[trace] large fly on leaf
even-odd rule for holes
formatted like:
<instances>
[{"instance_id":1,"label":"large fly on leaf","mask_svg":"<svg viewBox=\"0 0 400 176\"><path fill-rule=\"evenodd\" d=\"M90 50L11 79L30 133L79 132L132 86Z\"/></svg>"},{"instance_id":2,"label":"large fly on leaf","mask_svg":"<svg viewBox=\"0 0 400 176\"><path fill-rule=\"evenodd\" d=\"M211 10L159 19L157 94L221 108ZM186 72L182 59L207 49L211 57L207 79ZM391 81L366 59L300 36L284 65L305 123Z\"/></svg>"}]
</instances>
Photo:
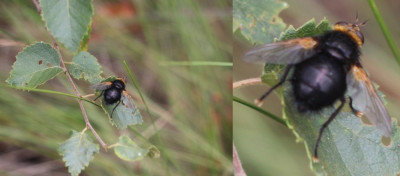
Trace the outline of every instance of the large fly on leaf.
<instances>
[{"instance_id":1,"label":"large fly on leaf","mask_svg":"<svg viewBox=\"0 0 400 176\"><path fill-rule=\"evenodd\" d=\"M125 81L121 78L120 78L111 77L99 83L92 85L91 88L96 90L100 92L100 94L95 100L101 97L102 97L102 101L105 106L110 106L115 104L111 112L110 117L111 119L113 116L113 114L117 107L121 104L127 108L132 110L134 114L137 110L133 103L132 104L131 98L128 94L125 89L125 85L126 85Z\"/></svg>"},{"instance_id":2,"label":"large fly on leaf","mask_svg":"<svg viewBox=\"0 0 400 176\"><path fill-rule=\"evenodd\" d=\"M366 115L369 121L379 129L384 136L390 137L392 133L392 125L390 117L384 106L373 85L363 68L360 59L360 48L364 42L364 37L360 29L365 23L358 23L358 18L354 23L340 22L335 24L333 30L328 31L321 35L317 36L298 38L273 43L265 44L250 50L244 57L245 61L254 63L287 64L286 69L280 81L258 99L255 102L261 106L262 101L275 89L282 85L288 78L292 85L292 90L295 100L298 112L317 111L334 104L338 100L342 101L340 105L323 125L320 129L317 141L314 150L314 159L318 160L318 147L324 130L333 120L344 106L346 91L349 96L349 103L350 107L357 116ZM289 78L289 72L293 69L293 74Z\"/></svg>"}]
</instances>

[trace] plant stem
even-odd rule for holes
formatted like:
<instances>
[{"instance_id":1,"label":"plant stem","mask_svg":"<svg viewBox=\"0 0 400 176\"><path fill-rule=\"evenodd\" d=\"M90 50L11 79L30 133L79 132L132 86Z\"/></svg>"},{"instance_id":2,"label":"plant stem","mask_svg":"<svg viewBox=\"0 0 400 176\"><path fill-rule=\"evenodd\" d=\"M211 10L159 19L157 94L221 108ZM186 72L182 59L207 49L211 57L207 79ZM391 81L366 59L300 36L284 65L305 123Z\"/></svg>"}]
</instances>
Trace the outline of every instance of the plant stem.
<instances>
[{"instance_id":1,"label":"plant stem","mask_svg":"<svg viewBox=\"0 0 400 176\"><path fill-rule=\"evenodd\" d=\"M142 94L136 81L136 79L134 79L133 75L128 66L125 60L124 59L123 63L125 67L125 68L127 71L130 78L138 92L140 97L142 100L148 114L149 114L152 124L153 127L156 132L157 137L158 139L158 130L155 124L155 121L152 115L144 98L143 94Z\"/></svg>"},{"instance_id":2,"label":"plant stem","mask_svg":"<svg viewBox=\"0 0 400 176\"><path fill-rule=\"evenodd\" d=\"M154 124L154 120L151 114L147 104L142 93L141 92L137 83L134 78L132 73L129 68L125 60L123 62L124 65L126 70L127 70L128 74L130 77L130 78L138 92L141 99L142 99L143 103L145 106L147 112L151 118L152 122L153 125L155 130L157 131L157 129L155 125Z\"/></svg>"},{"instance_id":3,"label":"plant stem","mask_svg":"<svg viewBox=\"0 0 400 176\"><path fill-rule=\"evenodd\" d=\"M233 85L233 89L238 88L245 86L255 85L262 84L261 78L257 77L258 78L252 78L244 80L234 82Z\"/></svg>"},{"instance_id":4,"label":"plant stem","mask_svg":"<svg viewBox=\"0 0 400 176\"><path fill-rule=\"evenodd\" d=\"M54 48L56 49L58 54L60 58L60 62L63 69L71 85L76 96L81 97L82 97L78 90L77 90L76 86L73 81L63 61L62 56L60 52L60 50L53 36L51 34L51 36L53 43ZM87 116L86 111L84 107L81 99L78 99L78 102L84 118L87 127L90 128L93 134L105 150L107 150L107 145L100 137L92 126Z\"/></svg>"},{"instance_id":5,"label":"plant stem","mask_svg":"<svg viewBox=\"0 0 400 176\"><path fill-rule=\"evenodd\" d=\"M123 61L126 71L127 69L128 75L129 73L130 78L138 92L142 100L144 105L145 105L146 110L150 117L154 131L155 131L155 135L156 139L160 144L160 145L164 146L164 144L160 137L158 133L158 129L155 122L154 118L151 113L145 100L143 94L142 94L136 81L125 60ZM168 160L170 160L167 151L166 151L162 148L160 148L161 152L164 153L164 154Z\"/></svg>"},{"instance_id":6,"label":"plant stem","mask_svg":"<svg viewBox=\"0 0 400 176\"><path fill-rule=\"evenodd\" d=\"M88 94L81 97L85 98L90 97L96 95L94 94Z\"/></svg>"},{"instance_id":7,"label":"plant stem","mask_svg":"<svg viewBox=\"0 0 400 176\"><path fill-rule=\"evenodd\" d=\"M7 85L0 85L0 87L6 87L13 88L19 90L23 90L37 92L53 94L65 96L71 97L83 100L96 106L101 108L101 106L97 104L90 100L86 99L84 98L86 97L80 97L70 94L62 92L55 91L43 89L30 88L22 87L18 87Z\"/></svg>"},{"instance_id":8,"label":"plant stem","mask_svg":"<svg viewBox=\"0 0 400 176\"><path fill-rule=\"evenodd\" d=\"M117 143L115 144L111 144L113 145L108 146L108 148L113 148L119 146L121 146L121 144Z\"/></svg>"},{"instance_id":9,"label":"plant stem","mask_svg":"<svg viewBox=\"0 0 400 176\"><path fill-rule=\"evenodd\" d=\"M237 176L247 176L242 166L239 156L238 156L236 148L234 144L232 145L233 153L233 161L234 175Z\"/></svg>"},{"instance_id":10,"label":"plant stem","mask_svg":"<svg viewBox=\"0 0 400 176\"><path fill-rule=\"evenodd\" d=\"M41 14L41 10L42 11L40 6L37 0L33 0L33 2L39 14Z\"/></svg>"},{"instance_id":11,"label":"plant stem","mask_svg":"<svg viewBox=\"0 0 400 176\"><path fill-rule=\"evenodd\" d=\"M381 29L388 44L399 66L400 66L400 54L398 50L398 48L391 35L376 5L374 1L375 0L368 0L369 5L375 17L378 22L379 26Z\"/></svg>"},{"instance_id":12,"label":"plant stem","mask_svg":"<svg viewBox=\"0 0 400 176\"><path fill-rule=\"evenodd\" d=\"M66 67L64 62L59 48L55 39L53 35L48 31L52 40L53 44L53 46L56 50L59 56L60 61L61 65L72 87L74 92L77 97L82 97L78 90L77 90L76 86L73 81ZM107 145L100 137L92 126L87 116L86 111L84 107L81 99L78 99L78 102L81 110L87 127L91 130L93 134L104 149L107 150ZM34 3L36 7L38 12L41 13L41 9L37 0L33 0L33 4Z\"/></svg>"},{"instance_id":13,"label":"plant stem","mask_svg":"<svg viewBox=\"0 0 400 176\"><path fill-rule=\"evenodd\" d=\"M266 115L277 122L283 125L287 126L286 121L281 118L267 111L266 111L263 109L251 103L245 101L237 97L233 96L233 101L237 102L255 110L265 115Z\"/></svg>"}]
</instances>

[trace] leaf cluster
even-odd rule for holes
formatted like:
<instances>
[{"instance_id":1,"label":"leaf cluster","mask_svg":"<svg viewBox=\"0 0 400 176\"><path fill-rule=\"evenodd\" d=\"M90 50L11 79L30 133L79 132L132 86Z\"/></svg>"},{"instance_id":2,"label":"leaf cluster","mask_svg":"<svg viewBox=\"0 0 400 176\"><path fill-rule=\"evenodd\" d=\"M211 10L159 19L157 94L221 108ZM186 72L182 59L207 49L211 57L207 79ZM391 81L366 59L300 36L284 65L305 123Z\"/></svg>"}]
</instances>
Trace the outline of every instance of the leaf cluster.
<instances>
[{"instance_id":1,"label":"leaf cluster","mask_svg":"<svg viewBox=\"0 0 400 176\"><path fill-rule=\"evenodd\" d=\"M74 78L86 81L91 84L103 82L107 80L117 79L113 77L105 79L101 75L103 71L96 57L86 51L90 35L93 12L93 8L92 1L66 0L57 1L47 0L40 0L39 3L42 19L45 23L48 30L56 40L68 49L74 56L68 67L66 67L56 43L50 44L43 42L37 42L24 48L16 57L16 59L7 82L11 87L22 90L35 91L37 87L56 77L61 73L69 74ZM59 150L59 154L63 156L63 160L71 175L78 175L89 163L99 151L99 145L93 142L90 136L86 134L87 127L80 132L73 130L70 138L60 145ZM157 148L151 145L146 148L142 148L138 146L127 136L121 136L120 140L117 144L113 144L115 153L118 157L125 160L132 161L143 159L145 156L158 157L160 154ZM131 125L141 124L143 120L139 110L121 105L116 108L114 118L110 121L119 129L124 129ZM110 114L116 104L108 105L101 103L106 114ZM132 99L128 94L125 99L122 100L122 104L134 103ZM44 90L40 92L52 92ZM57 93L65 95L64 93Z\"/></svg>"}]
</instances>

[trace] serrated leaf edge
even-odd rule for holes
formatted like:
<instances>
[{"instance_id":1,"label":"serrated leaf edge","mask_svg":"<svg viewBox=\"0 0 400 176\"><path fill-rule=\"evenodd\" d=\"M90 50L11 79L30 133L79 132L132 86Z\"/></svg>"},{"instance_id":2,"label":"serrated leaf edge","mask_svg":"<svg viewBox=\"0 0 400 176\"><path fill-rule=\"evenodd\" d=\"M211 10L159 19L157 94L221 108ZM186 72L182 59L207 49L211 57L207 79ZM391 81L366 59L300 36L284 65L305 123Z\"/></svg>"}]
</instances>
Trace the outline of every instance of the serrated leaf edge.
<instances>
[{"instance_id":1,"label":"serrated leaf edge","mask_svg":"<svg viewBox=\"0 0 400 176\"><path fill-rule=\"evenodd\" d=\"M79 145L81 145L82 138L85 133L86 130L85 130L81 132L77 132L79 131L72 130L70 137L65 141L68 141L72 136L74 131L75 132L80 134L79 137ZM89 166L90 161L94 159L94 155L93 155L92 159L89 160L87 164L85 163L82 164L83 166L78 174L79 175L85 168ZM71 170L70 172L70 167L68 166L71 166L66 164L71 162L66 161L64 158L65 157L62 157L62 161L64 162L66 167L68 168L68 172L72 175ZM64 156L64 153L58 152L61 156ZM88 139L91 142L93 142L89 136ZM99 151L99 146L97 145L96 146L96 147ZM95 154L99 152L98 151L94 153Z\"/></svg>"},{"instance_id":2,"label":"serrated leaf edge","mask_svg":"<svg viewBox=\"0 0 400 176\"><path fill-rule=\"evenodd\" d=\"M74 78L80 80L78 79L83 79L89 81L90 83L90 78L96 78L92 76L87 76L88 74L86 72L82 71L82 73L77 76L76 76L73 74L70 75L74 77ZM69 65L71 66L67 69L70 70L70 68L73 64L76 67L83 68L81 69L84 70L86 69L83 69L85 67L80 66L82 65L77 64L74 62L73 62ZM102 78L100 74L102 74L103 72L100 68L100 73L99 72L98 78L101 78L102 80L103 76ZM98 64L100 67L101 68L102 67Z\"/></svg>"},{"instance_id":3,"label":"serrated leaf edge","mask_svg":"<svg viewBox=\"0 0 400 176\"><path fill-rule=\"evenodd\" d=\"M104 100L101 100L102 104L101 102L101 106L103 110L106 114L109 119L109 121L112 125L112 126L116 127L116 128L121 130L125 129L129 126L134 125L142 125L143 121L143 118L141 118L141 121L135 124L124 124L124 126L123 127L119 127L114 121L113 118L111 118L109 113L107 111L103 104L104 104L103 101ZM136 114L137 111L139 111L138 113L140 113L140 112L138 108L136 108L132 115ZM122 106L120 105L122 104L118 105L118 106ZM115 104L114 102L113 106ZM141 114L140 115L141 117Z\"/></svg>"},{"instance_id":4,"label":"serrated leaf edge","mask_svg":"<svg viewBox=\"0 0 400 176\"><path fill-rule=\"evenodd\" d=\"M26 48L33 46L40 43L40 44L44 44L48 45L53 49L55 50L52 45L49 44L45 42L41 41L34 43L30 45L25 46L21 51L19 51L15 57L17 60L17 56L21 53L24 52ZM12 85L9 81L10 78L14 71L15 61L12 66L11 73L10 71L10 75L5 81L5 82L11 85ZM60 73L63 71L63 68L59 66L51 66L53 67L48 67L45 69L40 70L33 72L34 73L41 71L45 71L47 69L54 68L58 68L62 69ZM46 82L41 83L43 84L39 84L36 86L32 88L34 88L38 86L42 85ZM52 79L59 74L59 73L55 75L51 78ZM29 79L30 81L33 76L33 75L32 73L32 76L28 77L31 78ZM23 87L27 87L25 86L20 86ZM58 57L59 59L59 54Z\"/></svg>"},{"instance_id":5,"label":"serrated leaf edge","mask_svg":"<svg viewBox=\"0 0 400 176\"><path fill-rule=\"evenodd\" d=\"M134 160L132 160L126 157L122 157L116 153L116 148L114 148L114 152L117 157L123 160L128 161L138 161L144 159L146 156L151 157L149 156L148 156L150 152L150 149L154 148L158 151L159 151L158 148L153 145L150 146L146 148L147 149L141 147L132 140L129 136L124 135L120 136L118 141L115 146L117 147L121 147L128 148L129 150L130 146L129 145L125 145L121 143L124 138L127 138L128 142L133 144L135 147L148 151L143 155Z\"/></svg>"},{"instance_id":6,"label":"serrated leaf edge","mask_svg":"<svg viewBox=\"0 0 400 176\"><path fill-rule=\"evenodd\" d=\"M80 39L79 45L75 51L72 51L61 42L48 27L47 22L44 18L43 14L43 10L40 14L42 21L43 21L48 32L52 33L51 34L55 39L58 43L62 44L62 46L66 48L73 53L78 53L82 48L81 49L81 44L83 40L83 39L89 32L88 28L91 26L93 21L92 18L94 14L94 9L93 2L94 1L90 0L91 2L90 4L92 11L90 18L90 20L85 33L84 34ZM42 1L44 0L39 0L39 4L42 9L42 5L41 7L40 3Z\"/></svg>"}]
</instances>

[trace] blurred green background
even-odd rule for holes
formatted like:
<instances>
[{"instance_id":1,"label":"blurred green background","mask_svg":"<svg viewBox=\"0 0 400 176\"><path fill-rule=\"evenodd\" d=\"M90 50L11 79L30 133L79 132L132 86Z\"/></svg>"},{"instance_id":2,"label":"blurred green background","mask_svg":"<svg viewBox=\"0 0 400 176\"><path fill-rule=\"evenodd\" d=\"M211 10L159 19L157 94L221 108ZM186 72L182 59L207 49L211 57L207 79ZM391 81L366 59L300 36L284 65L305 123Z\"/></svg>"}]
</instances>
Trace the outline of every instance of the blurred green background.
<instances>
[{"instance_id":1,"label":"blurred green background","mask_svg":"<svg viewBox=\"0 0 400 176\"><path fill-rule=\"evenodd\" d=\"M367 24L362 29L365 39L361 58L365 68L370 73L370 78L380 86L379 90L386 94L387 108L392 118L399 118L400 112L400 93L396 90L400 90L400 67L396 62L372 13L368 5L367 1L355 0L348 1L344 0L333 1L323 0L307 0L303 1L289 0L284 1L288 3L289 7L281 12L280 16L286 24L292 25L296 28L313 18L318 22L325 17L332 23L339 21L354 21L357 11L360 21L368 20ZM295 137L292 132L284 126L253 110L238 103L233 103L234 127L233 126L234 141L244 168L248 175L293 175L300 176L313 175L309 167L310 161L306 154L305 148L303 143L297 143ZM251 64L242 61L241 58L245 52L251 48L252 44L244 40L239 36L234 36L233 48L234 72L233 80L237 81L261 76L263 65ZM376 1L378 7L396 43L400 46L400 23L398 22L400 1L392 0L386 1ZM250 102L257 98L270 88L265 85L239 88L233 91L234 95ZM281 117L282 113L281 101L276 94L271 94L264 102L263 108Z\"/></svg>"},{"instance_id":2,"label":"blurred green background","mask_svg":"<svg viewBox=\"0 0 400 176\"><path fill-rule=\"evenodd\" d=\"M112 127L102 110L88 103L84 103L91 123L106 143L111 144L116 143L120 134L128 135L141 145L149 141L163 151L159 159L146 158L137 162L125 162L118 158L110 151L101 151L84 171L82 175L232 175L231 155L232 127L232 104L231 99L232 67L208 66L166 66L164 61L208 61L231 62L232 54L232 37L231 33L232 19L232 2L228 0L198 1L170 1L122 0L116 1L102 0L94 2L94 13L88 51L97 57L104 70L104 76L128 76L121 61L126 60L136 77L138 83L154 116L159 131L155 131L140 99L131 82L128 80L127 90L135 100L144 118L144 125L131 127L127 130L119 131ZM57 152L58 145L66 140L71 130L81 131L85 125L78 103L75 99L49 94L19 91L1 86L0 93L0 175L69 175ZM40 41L52 43L44 25L31 0L0 1L0 79L4 85L16 55L24 46ZM61 75L38 88L73 93L65 75ZM74 80L83 95L92 93L87 82ZM62 48L63 59L68 62L72 59L72 54ZM140 140L140 135L144 136L146 140Z\"/></svg>"}]
</instances>

